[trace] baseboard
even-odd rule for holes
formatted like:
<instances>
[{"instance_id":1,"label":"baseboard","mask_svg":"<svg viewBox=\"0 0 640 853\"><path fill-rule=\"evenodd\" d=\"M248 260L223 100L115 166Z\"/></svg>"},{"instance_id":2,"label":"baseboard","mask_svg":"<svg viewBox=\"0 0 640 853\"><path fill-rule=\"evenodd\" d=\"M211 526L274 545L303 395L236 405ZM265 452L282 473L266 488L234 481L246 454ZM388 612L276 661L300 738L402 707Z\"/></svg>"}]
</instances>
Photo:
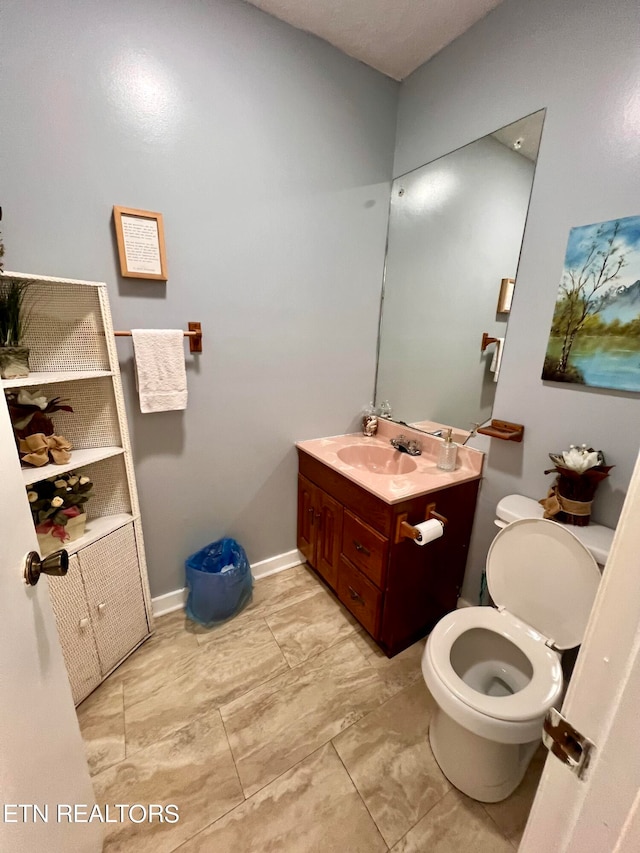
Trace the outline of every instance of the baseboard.
<instances>
[{"instance_id":1,"label":"baseboard","mask_svg":"<svg viewBox=\"0 0 640 853\"><path fill-rule=\"evenodd\" d=\"M256 563L251 565L251 570L254 580L259 580L290 568L305 562L304 557L298 549L290 551ZM153 616L158 617L183 608L186 600L187 592L186 587L152 598Z\"/></svg>"},{"instance_id":2,"label":"baseboard","mask_svg":"<svg viewBox=\"0 0 640 853\"><path fill-rule=\"evenodd\" d=\"M152 598L152 607L154 617L158 617L175 611L184 607L187 591L185 587L159 596Z\"/></svg>"}]
</instances>

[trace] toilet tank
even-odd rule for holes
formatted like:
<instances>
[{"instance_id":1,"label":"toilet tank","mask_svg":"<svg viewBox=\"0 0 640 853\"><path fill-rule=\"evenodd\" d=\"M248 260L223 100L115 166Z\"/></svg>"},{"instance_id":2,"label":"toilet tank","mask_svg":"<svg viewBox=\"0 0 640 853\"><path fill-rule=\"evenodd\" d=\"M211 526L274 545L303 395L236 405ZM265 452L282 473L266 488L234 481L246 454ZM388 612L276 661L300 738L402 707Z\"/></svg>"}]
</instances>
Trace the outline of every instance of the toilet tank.
<instances>
[{"instance_id":1,"label":"toilet tank","mask_svg":"<svg viewBox=\"0 0 640 853\"><path fill-rule=\"evenodd\" d=\"M606 563L615 531L608 527L598 524L592 523L585 527L580 527L572 525L562 525L572 532L592 554L598 564L603 568ZM502 498L497 506L495 524L499 527L504 527L511 522L525 518L543 518L543 507L535 500L521 495L513 494Z\"/></svg>"}]
</instances>

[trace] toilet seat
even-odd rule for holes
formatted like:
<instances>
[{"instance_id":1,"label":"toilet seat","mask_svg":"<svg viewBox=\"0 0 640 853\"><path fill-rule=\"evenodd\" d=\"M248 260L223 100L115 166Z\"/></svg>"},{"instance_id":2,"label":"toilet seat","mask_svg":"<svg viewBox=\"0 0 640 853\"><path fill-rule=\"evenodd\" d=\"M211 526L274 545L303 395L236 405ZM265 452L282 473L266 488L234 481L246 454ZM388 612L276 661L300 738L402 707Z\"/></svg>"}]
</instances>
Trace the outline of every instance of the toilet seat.
<instances>
[{"instance_id":1,"label":"toilet seat","mask_svg":"<svg viewBox=\"0 0 640 853\"><path fill-rule=\"evenodd\" d=\"M544 637L506 611L499 611L491 607L472 607L460 609L448 614L439 621L430 635L425 652L429 655L433 671L445 688L472 710L494 719L506 722L518 722L541 718L560 696L563 684L561 664L557 655L545 643ZM512 643L526 656L532 667L533 673L527 685L521 690L511 695L498 697L484 694L465 683L455 671L451 663L451 650L456 640L468 631L475 628L481 628L496 633Z\"/></svg>"},{"instance_id":2,"label":"toilet seat","mask_svg":"<svg viewBox=\"0 0 640 853\"><path fill-rule=\"evenodd\" d=\"M601 579L600 571L594 557L571 531L551 520L526 518L510 523L497 534L489 548L486 567L487 585L494 602L550 640L558 651L573 648L581 643Z\"/></svg>"}]
</instances>

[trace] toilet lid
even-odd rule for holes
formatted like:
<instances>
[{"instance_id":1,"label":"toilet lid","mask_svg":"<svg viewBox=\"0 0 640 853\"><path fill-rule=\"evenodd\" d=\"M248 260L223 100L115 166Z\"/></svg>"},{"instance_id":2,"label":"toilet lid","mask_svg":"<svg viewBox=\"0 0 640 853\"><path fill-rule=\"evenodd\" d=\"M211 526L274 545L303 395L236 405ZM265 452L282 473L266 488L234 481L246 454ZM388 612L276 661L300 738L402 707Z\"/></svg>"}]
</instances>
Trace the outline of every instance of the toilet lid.
<instances>
[{"instance_id":1,"label":"toilet lid","mask_svg":"<svg viewBox=\"0 0 640 853\"><path fill-rule=\"evenodd\" d=\"M551 520L537 519L521 519L508 525L497 534L490 547L487 559L487 585L495 603L527 623L553 642L556 648L561 650L575 647L581 643L601 577L597 563L585 546L566 528Z\"/></svg>"}]
</instances>

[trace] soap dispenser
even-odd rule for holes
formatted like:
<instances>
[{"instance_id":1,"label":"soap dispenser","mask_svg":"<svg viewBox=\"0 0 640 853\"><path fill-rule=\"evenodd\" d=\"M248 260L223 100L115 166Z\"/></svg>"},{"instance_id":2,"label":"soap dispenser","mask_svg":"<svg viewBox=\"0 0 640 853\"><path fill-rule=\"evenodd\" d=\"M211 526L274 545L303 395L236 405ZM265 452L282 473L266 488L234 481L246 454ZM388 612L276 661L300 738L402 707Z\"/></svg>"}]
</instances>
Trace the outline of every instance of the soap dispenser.
<instances>
[{"instance_id":1,"label":"soap dispenser","mask_svg":"<svg viewBox=\"0 0 640 853\"><path fill-rule=\"evenodd\" d=\"M446 471L451 471L455 470L456 464L457 446L452 439L452 429L449 428L443 443L440 448L438 457L437 466L440 469Z\"/></svg>"}]
</instances>

